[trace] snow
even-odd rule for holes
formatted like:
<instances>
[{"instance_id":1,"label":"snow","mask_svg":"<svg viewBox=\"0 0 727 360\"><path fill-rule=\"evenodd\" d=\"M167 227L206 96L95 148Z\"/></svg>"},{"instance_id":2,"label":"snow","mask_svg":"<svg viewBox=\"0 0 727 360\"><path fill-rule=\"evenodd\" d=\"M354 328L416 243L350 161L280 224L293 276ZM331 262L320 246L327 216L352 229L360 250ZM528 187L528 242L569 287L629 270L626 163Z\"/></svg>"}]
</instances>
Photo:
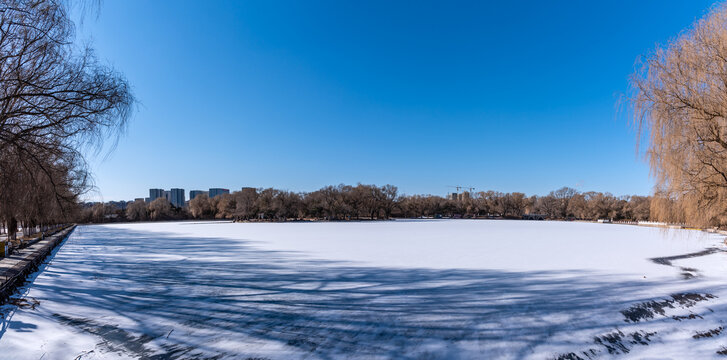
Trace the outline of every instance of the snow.
<instances>
[{"instance_id":1,"label":"snow","mask_svg":"<svg viewBox=\"0 0 727 360\"><path fill-rule=\"evenodd\" d=\"M188 222L115 224L79 227L21 293L27 303L0 307L4 315L0 335L0 359L43 359L230 358L305 359L358 358L452 359L645 358L722 358L718 353L727 343L720 329L727 317L727 252L721 235L696 231L594 223L480 220L404 220L383 222L258 223Z\"/></svg>"}]
</instances>

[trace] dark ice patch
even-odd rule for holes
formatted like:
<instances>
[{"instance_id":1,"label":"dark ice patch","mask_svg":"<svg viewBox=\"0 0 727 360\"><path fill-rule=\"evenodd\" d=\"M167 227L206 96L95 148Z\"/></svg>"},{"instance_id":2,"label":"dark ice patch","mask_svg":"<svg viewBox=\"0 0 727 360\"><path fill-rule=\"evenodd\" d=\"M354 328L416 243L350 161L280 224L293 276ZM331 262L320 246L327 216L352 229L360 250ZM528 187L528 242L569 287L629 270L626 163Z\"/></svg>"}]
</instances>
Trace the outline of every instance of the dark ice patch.
<instances>
[{"instance_id":1,"label":"dark ice patch","mask_svg":"<svg viewBox=\"0 0 727 360\"><path fill-rule=\"evenodd\" d=\"M671 295L671 298L658 301L654 300L643 302L632 306L627 309L620 311L624 317L626 322L638 322L644 320L652 319L657 315L666 316L666 309L673 309L677 307L684 308L690 308L700 302L716 298L716 296L708 293L703 294L695 293L681 293Z\"/></svg>"},{"instance_id":2,"label":"dark ice patch","mask_svg":"<svg viewBox=\"0 0 727 360\"><path fill-rule=\"evenodd\" d=\"M594 343L601 346L605 347L607 351L611 354L628 353L630 349L624 345L624 333L617 329L616 331L599 336L594 338Z\"/></svg>"},{"instance_id":3,"label":"dark ice patch","mask_svg":"<svg viewBox=\"0 0 727 360\"><path fill-rule=\"evenodd\" d=\"M657 334L655 333L657 332L651 332L640 331L629 334L631 338L630 340L631 344L638 345L647 345L653 340L650 338Z\"/></svg>"},{"instance_id":4,"label":"dark ice patch","mask_svg":"<svg viewBox=\"0 0 727 360\"><path fill-rule=\"evenodd\" d=\"M585 360L585 359L572 352L571 353L563 354L560 355L553 359L556 360Z\"/></svg>"},{"instance_id":5,"label":"dark ice patch","mask_svg":"<svg viewBox=\"0 0 727 360\"><path fill-rule=\"evenodd\" d=\"M699 332L698 330L694 336L693 334L693 338L696 339L705 338L709 338L720 335L723 330L723 329L722 325L720 327L703 332Z\"/></svg>"},{"instance_id":6,"label":"dark ice patch","mask_svg":"<svg viewBox=\"0 0 727 360\"><path fill-rule=\"evenodd\" d=\"M553 360L587 360L594 359L599 352L594 349L588 349L587 351L583 351L577 354L573 352L557 355Z\"/></svg>"},{"instance_id":7,"label":"dark ice patch","mask_svg":"<svg viewBox=\"0 0 727 360\"><path fill-rule=\"evenodd\" d=\"M673 319L677 321L697 319L702 319L704 318L700 315L692 313L688 314L690 315L672 316L672 320Z\"/></svg>"},{"instance_id":8,"label":"dark ice patch","mask_svg":"<svg viewBox=\"0 0 727 360\"><path fill-rule=\"evenodd\" d=\"M593 338L593 344L596 345L596 349L592 348L578 353L572 352L557 355L553 360L588 360L597 358L599 353L606 351L610 354L624 354L629 353L634 346L645 346L650 344L653 340L652 338L657 334L656 332L636 331L627 334L618 329L616 330Z\"/></svg>"},{"instance_id":9,"label":"dark ice patch","mask_svg":"<svg viewBox=\"0 0 727 360\"><path fill-rule=\"evenodd\" d=\"M650 260L657 264L669 266L673 266L672 261L677 260L698 257L709 255L717 252L721 252L725 251L718 248L710 248L699 252L692 253L674 256L665 257L651 258Z\"/></svg>"}]
</instances>

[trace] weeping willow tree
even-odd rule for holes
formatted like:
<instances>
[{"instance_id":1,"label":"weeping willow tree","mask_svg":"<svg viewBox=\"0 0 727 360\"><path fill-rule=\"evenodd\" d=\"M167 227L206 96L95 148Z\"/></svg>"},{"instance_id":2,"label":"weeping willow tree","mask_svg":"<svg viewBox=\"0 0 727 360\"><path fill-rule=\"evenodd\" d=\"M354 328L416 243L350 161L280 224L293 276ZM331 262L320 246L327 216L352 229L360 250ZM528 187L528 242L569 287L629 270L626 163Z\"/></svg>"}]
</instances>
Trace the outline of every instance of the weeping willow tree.
<instances>
[{"instance_id":1,"label":"weeping willow tree","mask_svg":"<svg viewBox=\"0 0 727 360\"><path fill-rule=\"evenodd\" d=\"M2 0L0 4L0 218L7 226L9 235L13 234L19 223L30 228L41 222L52 223L68 220L69 206L76 204L79 196L89 188L88 172L83 155L87 150L101 148L105 139L120 133L128 119L134 100L125 78L110 68L99 63L89 47L74 46L74 25L68 14L68 2L63 0Z\"/></svg>"},{"instance_id":2,"label":"weeping willow tree","mask_svg":"<svg viewBox=\"0 0 727 360\"><path fill-rule=\"evenodd\" d=\"M727 226L727 5L723 3L714 7L709 13L680 35L644 58L640 68L631 77L632 93L631 102L639 135L645 142L646 155L656 180L654 200L651 205L651 218L659 221L680 222L703 226Z\"/></svg>"}]
</instances>

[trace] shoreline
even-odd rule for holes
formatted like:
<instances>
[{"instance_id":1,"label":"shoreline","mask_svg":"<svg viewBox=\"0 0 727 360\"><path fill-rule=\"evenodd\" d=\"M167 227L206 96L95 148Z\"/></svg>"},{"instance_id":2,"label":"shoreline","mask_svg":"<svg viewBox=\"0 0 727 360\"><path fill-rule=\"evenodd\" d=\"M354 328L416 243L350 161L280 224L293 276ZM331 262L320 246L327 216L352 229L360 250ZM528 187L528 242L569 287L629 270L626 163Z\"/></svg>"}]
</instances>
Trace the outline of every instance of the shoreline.
<instances>
[{"instance_id":1,"label":"shoreline","mask_svg":"<svg viewBox=\"0 0 727 360\"><path fill-rule=\"evenodd\" d=\"M37 240L27 247L19 250L15 253L9 256L0 259L0 305L7 303L14 293L17 288L23 284L28 276L38 269L38 266L72 233L77 225L71 225L41 240Z\"/></svg>"}]
</instances>

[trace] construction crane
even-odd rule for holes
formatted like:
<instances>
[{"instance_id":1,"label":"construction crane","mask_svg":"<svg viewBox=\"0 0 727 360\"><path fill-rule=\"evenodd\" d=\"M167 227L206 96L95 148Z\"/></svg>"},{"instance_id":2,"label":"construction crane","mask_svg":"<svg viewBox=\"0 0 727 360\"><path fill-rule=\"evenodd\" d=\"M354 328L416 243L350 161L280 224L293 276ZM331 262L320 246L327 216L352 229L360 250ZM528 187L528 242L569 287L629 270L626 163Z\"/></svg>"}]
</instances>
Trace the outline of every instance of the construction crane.
<instances>
[{"instance_id":1,"label":"construction crane","mask_svg":"<svg viewBox=\"0 0 727 360\"><path fill-rule=\"evenodd\" d=\"M474 187L458 186L446 186L450 188L455 188L459 194L463 189L466 190L471 193L474 192L475 188Z\"/></svg>"},{"instance_id":2,"label":"construction crane","mask_svg":"<svg viewBox=\"0 0 727 360\"><path fill-rule=\"evenodd\" d=\"M460 186L446 186L450 188L455 188L457 191L457 193L461 192L459 191L464 187Z\"/></svg>"}]
</instances>

